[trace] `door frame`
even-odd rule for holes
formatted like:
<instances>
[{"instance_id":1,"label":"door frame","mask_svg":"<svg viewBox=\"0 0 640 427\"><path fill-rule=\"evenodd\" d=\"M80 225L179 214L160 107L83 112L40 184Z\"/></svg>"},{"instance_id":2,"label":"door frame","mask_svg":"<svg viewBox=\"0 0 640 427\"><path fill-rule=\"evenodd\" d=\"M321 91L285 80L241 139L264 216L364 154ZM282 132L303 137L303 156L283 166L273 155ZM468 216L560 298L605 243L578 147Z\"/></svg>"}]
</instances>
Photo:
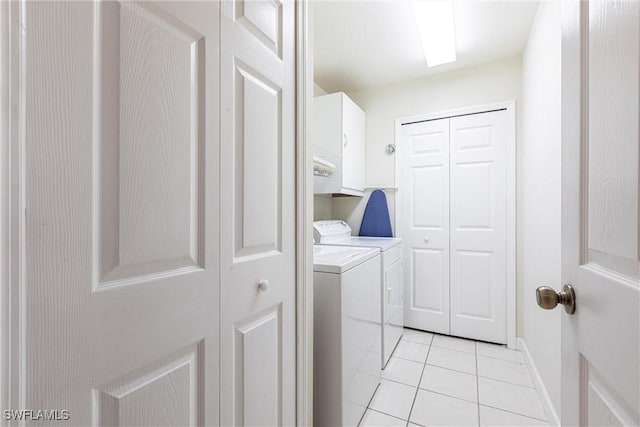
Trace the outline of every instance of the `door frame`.
<instances>
[{"instance_id":1,"label":"door frame","mask_svg":"<svg viewBox=\"0 0 640 427\"><path fill-rule=\"evenodd\" d=\"M4 231L0 234L0 408L24 408L22 396L22 374L24 355L22 340L21 295L24 295L24 216L20 214L24 209L24 116L23 112L24 100L23 82L24 64L23 48L24 38L19 23L23 17L25 1L0 3L0 229ZM311 155L308 142L309 116L313 86L311 54L311 45L309 35L309 0L299 0L295 2L296 106L295 112L296 140L295 144L296 216L296 281L295 285L296 301L296 418L298 425L311 425L313 405L313 333L312 290L313 272L312 231L313 211L312 200ZM1 419L0 426L7 425L7 420Z\"/></svg>"},{"instance_id":2,"label":"door frame","mask_svg":"<svg viewBox=\"0 0 640 427\"><path fill-rule=\"evenodd\" d=\"M475 114L505 109L507 113L507 149L506 153L507 165L507 222L506 237L507 243L506 247L507 265L507 346L511 349L516 349L516 309L517 305L516 254L516 179L516 100L505 101L431 113L421 114L402 117L395 120L395 185L397 189L395 196L395 202L394 229L400 238L401 222L401 205L402 197L401 178L402 128L403 124L420 121L435 120L464 115Z\"/></svg>"},{"instance_id":3,"label":"door frame","mask_svg":"<svg viewBox=\"0 0 640 427\"><path fill-rule=\"evenodd\" d=\"M9 169L10 163L9 140L10 131L9 127L10 117L9 83L10 75L9 26L10 20L8 16L10 3L3 1L0 5L0 228L1 232L0 237L0 406L8 409L8 379L9 365L7 361L9 355L8 338L8 320L10 271L9 267L11 258L9 249L10 245L10 207L9 182L10 174ZM6 424L5 420L2 425Z\"/></svg>"},{"instance_id":4,"label":"door frame","mask_svg":"<svg viewBox=\"0 0 640 427\"><path fill-rule=\"evenodd\" d=\"M584 216L586 200L581 190L581 182L585 180L583 164L585 160L584 137L588 131L588 120L583 116L587 114L583 97L588 80L587 76L583 75L586 58L583 44L587 41L583 20L585 11L580 1L561 2L561 75L562 99L561 109L562 113L561 132L561 246L561 283L576 283L573 270L564 267L570 265L580 266L581 253L586 251L576 245L566 246L567 242L579 242L582 230L586 223ZM577 348L573 329L567 319L561 319L561 334L560 359L562 367L560 380L561 396L560 424L577 425L585 418L579 412L581 397L577 389L570 397L564 388L585 380L586 370L577 354L562 349ZM577 223L574 218L581 218ZM579 408L575 412L571 408Z\"/></svg>"},{"instance_id":5,"label":"door frame","mask_svg":"<svg viewBox=\"0 0 640 427\"><path fill-rule=\"evenodd\" d=\"M24 352L22 306L24 291L24 250L25 232L24 215L19 214L25 212L24 197L24 152L25 148L24 131L24 103L25 95L22 84L24 80L24 32L20 30L26 4L24 0L17 2L1 2L0 7L0 195L0 245L0 405L5 409L13 409L24 408L23 384L24 380ZM9 425L3 416L0 425Z\"/></svg>"},{"instance_id":6,"label":"door frame","mask_svg":"<svg viewBox=\"0 0 640 427\"><path fill-rule=\"evenodd\" d=\"M308 0L296 0L295 5L296 27L295 31L296 77L296 146L295 150L296 162L296 226L296 370L296 425L313 425L313 247L312 243L313 233L313 178L310 172L312 168L312 153L309 147L311 111L313 98L313 68L312 45L310 26L310 4Z\"/></svg>"}]
</instances>

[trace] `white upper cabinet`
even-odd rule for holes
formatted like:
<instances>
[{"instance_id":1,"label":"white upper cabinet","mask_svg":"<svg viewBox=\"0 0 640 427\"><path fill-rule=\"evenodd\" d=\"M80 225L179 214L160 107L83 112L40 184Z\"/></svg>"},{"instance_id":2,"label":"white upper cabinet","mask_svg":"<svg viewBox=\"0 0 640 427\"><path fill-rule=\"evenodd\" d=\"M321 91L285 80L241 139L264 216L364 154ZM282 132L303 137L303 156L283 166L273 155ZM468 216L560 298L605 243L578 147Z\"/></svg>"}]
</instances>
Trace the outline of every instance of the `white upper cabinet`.
<instances>
[{"instance_id":1,"label":"white upper cabinet","mask_svg":"<svg viewBox=\"0 0 640 427\"><path fill-rule=\"evenodd\" d=\"M314 193L319 194L338 194L358 196L362 196L364 191L365 171L365 113L348 97L343 92L315 97L313 129L315 155L334 164L336 168L335 172L331 177L318 176L314 177Z\"/></svg>"}]
</instances>

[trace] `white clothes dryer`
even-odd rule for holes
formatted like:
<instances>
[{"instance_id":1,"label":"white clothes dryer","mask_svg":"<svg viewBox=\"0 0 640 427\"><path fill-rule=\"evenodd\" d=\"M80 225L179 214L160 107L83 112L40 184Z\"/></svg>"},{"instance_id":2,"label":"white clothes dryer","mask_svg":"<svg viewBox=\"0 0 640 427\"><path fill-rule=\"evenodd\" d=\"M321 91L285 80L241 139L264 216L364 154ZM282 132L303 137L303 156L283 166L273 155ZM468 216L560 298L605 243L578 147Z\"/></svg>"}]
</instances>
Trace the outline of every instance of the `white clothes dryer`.
<instances>
[{"instance_id":1,"label":"white clothes dryer","mask_svg":"<svg viewBox=\"0 0 640 427\"><path fill-rule=\"evenodd\" d=\"M397 238L351 236L352 228L342 220L314 221L314 239L317 244L326 245L358 247L370 247L379 248L381 252L380 280L381 284L381 365L384 369L403 333L404 322L403 303L403 278L402 239Z\"/></svg>"},{"instance_id":2,"label":"white clothes dryer","mask_svg":"<svg viewBox=\"0 0 640 427\"><path fill-rule=\"evenodd\" d=\"M379 362L381 349L379 339L381 325L380 312L381 308L380 293L380 252L378 248L363 248L314 245L314 426L358 426L380 382L381 370Z\"/></svg>"}]
</instances>

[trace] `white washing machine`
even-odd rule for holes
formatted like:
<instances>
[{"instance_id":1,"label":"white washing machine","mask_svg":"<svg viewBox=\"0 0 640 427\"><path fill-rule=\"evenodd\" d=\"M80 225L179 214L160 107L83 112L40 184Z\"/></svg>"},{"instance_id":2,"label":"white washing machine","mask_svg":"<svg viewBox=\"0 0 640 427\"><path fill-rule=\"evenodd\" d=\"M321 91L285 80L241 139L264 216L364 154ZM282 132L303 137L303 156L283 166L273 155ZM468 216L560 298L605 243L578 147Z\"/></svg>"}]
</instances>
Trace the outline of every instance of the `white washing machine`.
<instances>
[{"instance_id":1,"label":"white washing machine","mask_svg":"<svg viewBox=\"0 0 640 427\"><path fill-rule=\"evenodd\" d=\"M380 382L381 371L379 362L380 358L379 334L380 326L380 279L379 272L381 263L379 249L314 245L314 426L357 426L363 415Z\"/></svg>"},{"instance_id":2,"label":"white washing machine","mask_svg":"<svg viewBox=\"0 0 640 427\"><path fill-rule=\"evenodd\" d=\"M404 320L403 305L403 279L402 242L401 238L365 237L351 236L351 227L342 220L314 221L314 239L317 244L359 247L372 247L379 248L381 252L381 267L380 271L381 283L381 349L381 365L384 369L403 333Z\"/></svg>"}]
</instances>

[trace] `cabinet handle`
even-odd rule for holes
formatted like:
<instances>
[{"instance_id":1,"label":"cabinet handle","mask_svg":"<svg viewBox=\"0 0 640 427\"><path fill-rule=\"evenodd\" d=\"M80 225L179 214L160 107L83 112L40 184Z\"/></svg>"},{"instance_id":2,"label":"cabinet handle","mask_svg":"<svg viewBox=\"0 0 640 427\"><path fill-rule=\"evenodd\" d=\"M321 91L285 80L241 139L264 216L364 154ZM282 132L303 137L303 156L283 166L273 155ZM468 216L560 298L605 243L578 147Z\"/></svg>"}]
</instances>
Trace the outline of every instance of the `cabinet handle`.
<instances>
[{"instance_id":1,"label":"cabinet handle","mask_svg":"<svg viewBox=\"0 0 640 427\"><path fill-rule=\"evenodd\" d=\"M345 147L346 148L348 144L348 139L346 134L343 134L344 144L343 142L343 147Z\"/></svg>"}]
</instances>

